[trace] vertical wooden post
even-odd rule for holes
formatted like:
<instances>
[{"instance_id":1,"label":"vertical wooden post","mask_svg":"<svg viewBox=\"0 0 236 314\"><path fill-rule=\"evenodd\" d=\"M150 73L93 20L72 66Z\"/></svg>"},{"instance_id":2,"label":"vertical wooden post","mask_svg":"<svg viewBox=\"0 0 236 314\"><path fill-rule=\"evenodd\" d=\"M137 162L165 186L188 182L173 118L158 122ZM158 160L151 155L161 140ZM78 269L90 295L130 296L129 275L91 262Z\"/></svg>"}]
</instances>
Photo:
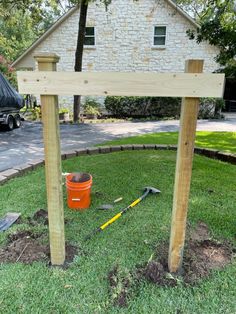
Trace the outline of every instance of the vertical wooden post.
<instances>
[{"instance_id":1,"label":"vertical wooden post","mask_svg":"<svg viewBox=\"0 0 236 314\"><path fill-rule=\"evenodd\" d=\"M199 105L199 98L183 98L181 107L180 130L179 134L176 167L174 191L172 217L171 230L168 261L169 271L175 273L181 270L185 237L187 215L189 194L191 181L192 167L197 120ZM185 67L185 72L190 73L201 73L203 70L203 60L187 60Z\"/></svg>"},{"instance_id":2,"label":"vertical wooden post","mask_svg":"<svg viewBox=\"0 0 236 314\"><path fill-rule=\"evenodd\" d=\"M58 105L58 97L54 95L49 95L45 96L41 96L42 119L43 127L44 146L45 158L45 166L46 178L47 192L48 214L51 261L52 265L60 265L64 264L65 258L65 248L64 225L64 214L63 205L62 184L61 158L60 145L60 139ZM58 56L54 54L35 55L34 57L38 63L38 71L56 71L56 64L59 60Z\"/></svg>"}]
</instances>

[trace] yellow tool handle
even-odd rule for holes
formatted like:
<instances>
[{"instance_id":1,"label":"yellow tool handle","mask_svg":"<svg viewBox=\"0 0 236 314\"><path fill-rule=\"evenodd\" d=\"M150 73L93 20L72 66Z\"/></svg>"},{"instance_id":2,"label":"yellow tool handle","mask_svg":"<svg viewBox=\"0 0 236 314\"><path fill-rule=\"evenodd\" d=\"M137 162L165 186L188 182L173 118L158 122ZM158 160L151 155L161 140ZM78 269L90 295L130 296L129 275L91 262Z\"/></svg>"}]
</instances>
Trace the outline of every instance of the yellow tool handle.
<instances>
[{"instance_id":1,"label":"yellow tool handle","mask_svg":"<svg viewBox=\"0 0 236 314\"><path fill-rule=\"evenodd\" d=\"M133 202L129 207L131 207L131 208L138 204L141 200L141 198L139 198Z\"/></svg>"},{"instance_id":2,"label":"yellow tool handle","mask_svg":"<svg viewBox=\"0 0 236 314\"><path fill-rule=\"evenodd\" d=\"M103 230L118 219L119 218L121 217L124 212L125 211L123 210L108 221L99 228L101 230ZM129 207L125 209L126 211L129 208L131 208L138 204L138 203L143 199L139 198L133 202Z\"/></svg>"},{"instance_id":3,"label":"yellow tool handle","mask_svg":"<svg viewBox=\"0 0 236 314\"><path fill-rule=\"evenodd\" d=\"M105 230L104 229L115 221L119 218L121 217L122 213L121 211L120 213L119 213L112 218L100 227L101 230Z\"/></svg>"}]
</instances>

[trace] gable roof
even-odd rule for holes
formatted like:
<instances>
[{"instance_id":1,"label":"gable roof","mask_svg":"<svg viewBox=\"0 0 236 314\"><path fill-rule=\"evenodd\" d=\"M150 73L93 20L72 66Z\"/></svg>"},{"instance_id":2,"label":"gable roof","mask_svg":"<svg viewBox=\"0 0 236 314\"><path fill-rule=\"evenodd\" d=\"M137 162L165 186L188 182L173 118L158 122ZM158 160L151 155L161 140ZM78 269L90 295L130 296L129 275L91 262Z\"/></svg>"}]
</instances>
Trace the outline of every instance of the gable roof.
<instances>
[{"instance_id":1,"label":"gable roof","mask_svg":"<svg viewBox=\"0 0 236 314\"><path fill-rule=\"evenodd\" d=\"M58 27L68 18L78 9L78 5L69 10L63 15L44 33L27 49L11 64L14 68L17 64L19 62L28 54L34 49L45 39ZM186 19L196 28L200 27L199 26L193 18L184 11L172 0L164 0L181 15Z\"/></svg>"},{"instance_id":2,"label":"gable roof","mask_svg":"<svg viewBox=\"0 0 236 314\"><path fill-rule=\"evenodd\" d=\"M172 7L181 15L185 18L196 28L200 27L200 25L188 14L182 9L172 0L164 0Z\"/></svg>"}]
</instances>

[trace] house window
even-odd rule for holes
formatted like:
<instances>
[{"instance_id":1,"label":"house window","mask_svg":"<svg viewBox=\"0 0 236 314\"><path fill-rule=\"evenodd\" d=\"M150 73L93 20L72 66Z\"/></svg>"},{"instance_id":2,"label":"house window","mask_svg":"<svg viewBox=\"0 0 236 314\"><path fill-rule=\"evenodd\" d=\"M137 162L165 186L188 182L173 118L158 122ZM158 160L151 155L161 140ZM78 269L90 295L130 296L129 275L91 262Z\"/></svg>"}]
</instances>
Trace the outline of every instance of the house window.
<instances>
[{"instance_id":1,"label":"house window","mask_svg":"<svg viewBox=\"0 0 236 314\"><path fill-rule=\"evenodd\" d=\"M89 46L95 46L95 27L86 27L85 34L84 45Z\"/></svg>"},{"instance_id":2,"label":"house window","mask_svg":"<svg viewBox=\"0 0 236 314\"><path fill-rule=\"evenodd\" d=\"M166 44L166 26L155 26L154 29L154 43L153 41L154 46L164 47Z\"/></svg>"}]
</instances>

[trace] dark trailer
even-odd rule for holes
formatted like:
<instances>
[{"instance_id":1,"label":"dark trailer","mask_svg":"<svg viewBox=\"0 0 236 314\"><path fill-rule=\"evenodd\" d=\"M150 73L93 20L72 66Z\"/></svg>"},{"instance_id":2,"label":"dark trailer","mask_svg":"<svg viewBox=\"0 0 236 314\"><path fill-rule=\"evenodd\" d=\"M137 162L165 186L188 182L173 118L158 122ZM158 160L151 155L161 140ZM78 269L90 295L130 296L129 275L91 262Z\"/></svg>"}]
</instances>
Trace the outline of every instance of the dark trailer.
<instances>
[{"instance_id":1,"label":"dark trailer","mask_svg":"<svg viewBox=\"0 0 236 314\"><path fill-rule=\"evenodd\" d=\"M1 72L0 74L0 125L4 125L9 129L7 130L11 130L14 128L19 128L21 124L20 109L24 106L24 102L23 98L11 85L2 74Z\"/></svg>"}]
</instances>

